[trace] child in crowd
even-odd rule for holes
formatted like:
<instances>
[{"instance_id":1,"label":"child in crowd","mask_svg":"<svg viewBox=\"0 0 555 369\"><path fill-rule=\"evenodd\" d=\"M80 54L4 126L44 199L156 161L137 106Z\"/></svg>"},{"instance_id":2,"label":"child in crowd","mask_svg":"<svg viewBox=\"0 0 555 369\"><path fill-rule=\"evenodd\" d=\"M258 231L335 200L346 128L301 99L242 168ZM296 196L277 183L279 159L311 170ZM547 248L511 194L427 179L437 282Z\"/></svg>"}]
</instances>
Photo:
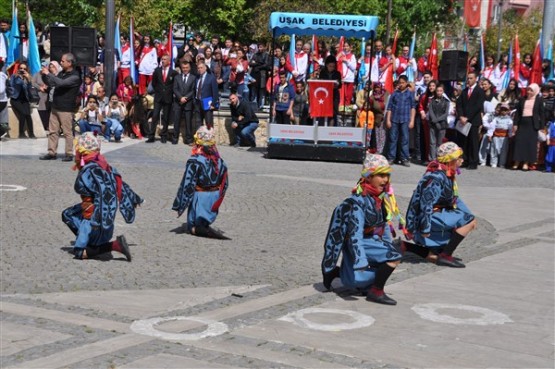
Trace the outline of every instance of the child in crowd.
<instances>
[{"instance_id":1,"label":"child in crowd","mask_svg":"<svg viewBox=\"0 0 555 369\"><path fill-rule=\"evenodd\" d=\"M510 110L508 103L500 103L497 109L498 113L489 124L489 126L484 125L488 130L486 134L486 137L489 142L490 148L490 161L491 167L504 167L506 163L508 153L509 139L512 135L513 125L513 121L509 114Z\"/></svg>"},{"instance_id":2,"label":"child in crowd","mask_svg":"<svg viewBox=\"0 0 555 369\"><path fill-rule=\"evenodd\" d=\"M123 254L130 263L131 255L126 240L124 236L118 236L115 241L110 241L114 233L115 219L118 207L126 223L133 223L135 216L135 208L145 201L133 191L122 179L117 170L109 165L104 156L100 153L101 141L93 132L87 132L78 137L75 148L75 163L74 170L79 170L74 188L81 197L81 202L63 211L62 220L76 236L73 251L76 259L87 259L94 258L101 254L116 251Z\"/></svg>"},{"instance_id":3,"label":"child in crowd","mask_svg":"<svg viewBox=\"0 0 555 369\"><path fill-rule=\"evenodd\" d=\"M444 95L444 86L440 83L436 88L434 97L429 104L428 111L428 117L430 133L430 150L429 152L430 160L437 160L437 149L443 142L448 125L447 120L450 108L450 102Z\"/></svg>"},{"instance_id":4,"label":"child in crowd","mask_svg":"<svg viewBox=\"0 0 555 369\"><path fill-rule=\"evenodd\" d=\"M122 102L120 102L117 94L113 92L110 97L109 104L105 108L104 114L106 122L106 135L114 134L115 142L121 142L121 136L123 131L123 127L122 123L125 118L125 108Z\"/></svg>"},{"instance_id":5,"label":"child in crowd","mask_svg":"<svg viewBox=\"0 0 555 369\"><path fill-rule=\"evenodd\" d=\"M492 123L494 118L499 115L499 108L501 104L495 106L490 102L484 102L484 114L482 118L482 126L486 131L492 127ZM479 151L479 158L480 166L485 166L491 149L491 141L486 134L482 138Z\"/></svg>"},{"instance_id":6,"label":"child in crowd","mask_svg":"<svg viewBox=\"0 0 555 369\"><path fill-rule=\"evenodd\" d=\"M110 137L110 132L103 127L103 116L98 106L98 99L92 95L87 98L86 105L83 110L79 113L78 122L80 133L91 132L98 134L103 134L105 138L109 141Z\"/></svg>"}]
</instances>

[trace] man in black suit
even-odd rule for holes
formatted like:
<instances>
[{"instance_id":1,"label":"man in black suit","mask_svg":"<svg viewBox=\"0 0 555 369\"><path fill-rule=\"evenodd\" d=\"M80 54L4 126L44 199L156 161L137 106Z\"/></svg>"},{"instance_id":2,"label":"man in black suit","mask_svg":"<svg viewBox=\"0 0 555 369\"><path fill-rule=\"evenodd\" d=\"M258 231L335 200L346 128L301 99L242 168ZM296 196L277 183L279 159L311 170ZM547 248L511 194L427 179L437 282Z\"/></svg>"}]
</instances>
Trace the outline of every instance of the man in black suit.
<instances>
[{"instance_id":1,"label":"man in black suit","mask_svg":"<svg viewBox=\"0 0 555 369\"><path fill-rule=\"evenodd\" d=\"M482 124L483 107L485 100L485 93L479 86L477 82L477 74L471 71L467 76L467 86L463 91L457 102L456 110L459 121L463 124L472 124L467 136L461 135L464 163L468 169L472 170L477 169L479 162L479 134Z\"/></svg>"},{"instance_id":2,"label":"man in black suit","mask_svg":"<svg viewBox=\"0 0 555 369\"><path fill-rule=\"evenodd\" d=\"M154 90L154 106L152 120L148 126L148 130L147 134L148 138L147 143L151 143L155 141L155 136L156 128L160 120L160 113L162 113L162 130L160 134L161 138L161 143L166 143L167 141L169 117L173 100L173 84L174 78L178 73L170 67L170 55L164 55L161 60L161 66L155 69L152 80L152 86Z\"/></svg>"},{"instance_id":3,"label":"man in black suit","mask_svg":"<svg viewBox=\"0 0 555 369\"><path fill-rule=\"evenodd\" d=\"M197 119L196 119L198 126L205 124L209 128L213 128L213 113L219 106L219 95L217 82L213 74L207 72L207 66L201 61L197 66L198 74L195 92L195 111Z\"/></svg>"},{"instance_id":4,"label":"man in black suit","mask_svg":"<svg viewBox=\"0 0 555 369\"><path fill-rule=\"evenodd\" d=\"M173 114L174 130L172 144L177 144L179 139L181 118L184 117L185 123L185 127L184 144L193 144L193 136L198 127L193 126L193 118L194 100L196 84L196 78L191 72L191 64L187 60L180 63L180 68L182 73L174 78L173 90L174 96Z\"/></svg>"}]
</instances>

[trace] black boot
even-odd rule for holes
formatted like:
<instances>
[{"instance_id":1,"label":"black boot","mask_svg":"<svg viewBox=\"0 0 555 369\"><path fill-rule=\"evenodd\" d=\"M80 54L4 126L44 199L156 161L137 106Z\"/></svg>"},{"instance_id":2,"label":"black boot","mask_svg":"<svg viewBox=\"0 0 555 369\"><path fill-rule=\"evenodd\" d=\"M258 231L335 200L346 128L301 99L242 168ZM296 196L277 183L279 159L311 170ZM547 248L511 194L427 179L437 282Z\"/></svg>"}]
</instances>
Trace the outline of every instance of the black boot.
<instances>
[{"instance_id":1,"label":"black boot","mask_svg":"<svg viewBox=\"0 0 555 369\"><path fill-rule=\"evenodd\" d=\"M201 237L224 240L230 240L230 239L219 232L213 229L209 226L206 227L202 226L197 226L196 225L194 234Z\"/></svg>"},{"instance_id":2,"label":"black boot","mask_svg":"<svg viewBox=\"0 0 555 369\"><path fill-rule=\"evenodd\" d=\"M328 291L331 290L331 285L334 279L340 277L340 268L336 266L332 271L327 273L323 273L323 284L324 286Z\"/></svg>"}]
</instances>

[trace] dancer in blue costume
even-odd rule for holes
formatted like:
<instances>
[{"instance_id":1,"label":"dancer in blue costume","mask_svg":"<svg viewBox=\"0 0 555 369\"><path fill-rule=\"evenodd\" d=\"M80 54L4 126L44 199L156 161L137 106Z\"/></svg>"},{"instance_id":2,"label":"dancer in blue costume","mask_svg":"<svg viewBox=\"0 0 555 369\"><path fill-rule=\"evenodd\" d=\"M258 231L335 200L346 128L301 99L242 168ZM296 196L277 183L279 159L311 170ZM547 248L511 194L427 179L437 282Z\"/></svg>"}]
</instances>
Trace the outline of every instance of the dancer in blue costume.
<instances>
[{"instance_id":1,"label":"dancer in blue costume","mask_svg":"<svg viewBox=\"0 0 555 369\"><path fill-rule=\"evenodd\" d=\"M403 230L404 221L400 215L390 183L391 168L386 158L380 155L368 154L365 159L359 182L353 190L352 195L335 208L331 220L324 247L324 256L322 262L323 284L329 291L333 279L340 277L344 286L367 292L367 300L388 305L396 305L396 301L384 293L384 285L400 261L401 255L393 244L393 236L392 218L397 217ZM336 266L341 252L343 256L340 268Z\"/></svg>"},{"instance_id":2,"label":"dancer in blue costume","mask_svg":"<svg viewBox=\"0 0 555 369\"><path fill-rule=\"evenodd\" d=\"M131 261L131 255L124 235L118 236L115 241L110 241L114 232L115 218L118 207L126 223L133 223L135 216L135 208L142 203L143 199L139 196L122 180L120 175L115 168L111 167L100 153L100 140L91 132L86 132L79 137L75 146L75 163L74 170L79 170L74 189L81 197L81 202L63 211L62 219L70 229L77 236L74 246L74 254L77 259L94 258L98 255L112 251L116 251L125 255L127 261Z\"/></svg>"},{"instance_id":3,"label":"dancer in blue costume","mask_svg":"<svg viewBox=\"0 0 555 369\"><path fill-rule=\"evenodd\" d=\"M412 233L415 243L403 242L403 248L439 265L460 268L466 267L460 260L453 257L453 252L466 236L475 228L477 223L474 216L460 198L456 181L456 175L462 162L462 149L452 142L448 142L441 145L438 150L437 161L430 162L424 175L413 194L408 209L406 218L408 231Z\"/></svg>"},{"instance_id":4,"label":"dancer in blue costume","mask_svg":"<svg viewBox=\"0 0 555 369\"><path fill-rule=\"evenodd\" d=\"M172 209L178 212L178 218L188 207L187 222L187 229L191 234L204 237L223 239L229 239L210 227L217 217L219 208L224 198L228 186L227 167L217 150L215 143L214 129L209 129L205 126L201 126L195 134L191 157L188 159L182 181L173 204Z\"/></svg>"}]
</instances>

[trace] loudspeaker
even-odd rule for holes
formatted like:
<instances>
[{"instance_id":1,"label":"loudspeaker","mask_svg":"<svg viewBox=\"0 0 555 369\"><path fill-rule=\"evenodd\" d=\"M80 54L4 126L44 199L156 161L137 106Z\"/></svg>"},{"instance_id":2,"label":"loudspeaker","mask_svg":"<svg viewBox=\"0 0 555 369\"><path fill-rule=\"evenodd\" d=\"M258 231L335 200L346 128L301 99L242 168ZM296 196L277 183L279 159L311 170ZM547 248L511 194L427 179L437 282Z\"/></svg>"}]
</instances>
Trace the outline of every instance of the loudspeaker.
<instances>
[{"instance_id":1,"label":"loudspeaker","mask_svg":"<svg viewBox=\"0 0 555 369\"><path fill-rule=\"evenodd\" d=\"M466 79L467 68L468 58L468 52L464 51L454 50L444 50L442 53L442 57L439 70L439 81L465 81Z\"/></svg>"},{"instance_id":2,"label":"loudspeaker","mask_svg":"<svg viewBox=\"0 0 555 369\"><path fill-rule=\"evenodd\" d=\"M94 28L76 27L72 27L71 34L71 53L75 56L77 65L88 66L96 66L97 60L96 31Z\"/></svg>"},{"instance_id":3,"label":"loudspeaker","mask_svg":"<svg viewBox=\"0 0 555 369\"><path fill-rule=\"evenodd\" d=\"M50 27L50 59L54 61L60 61L63 54L70 52L71 48L70 49L71 39L70 41L71 33L71 27Z\"/></svg>"},{"instance_id":4,"label":"loudspeaker","mask_svg":"<svg viewBox=\"0 0 555 369\"><path fill-rule=\"evenodd\" d=\"M52 27L50 30L51 54L51 60L60 61L63 54L70 52L76 57L76 65L87 66L95 66L97 62L96 30L92 28L78 27Z\"/></svg>"}]
</instances>

